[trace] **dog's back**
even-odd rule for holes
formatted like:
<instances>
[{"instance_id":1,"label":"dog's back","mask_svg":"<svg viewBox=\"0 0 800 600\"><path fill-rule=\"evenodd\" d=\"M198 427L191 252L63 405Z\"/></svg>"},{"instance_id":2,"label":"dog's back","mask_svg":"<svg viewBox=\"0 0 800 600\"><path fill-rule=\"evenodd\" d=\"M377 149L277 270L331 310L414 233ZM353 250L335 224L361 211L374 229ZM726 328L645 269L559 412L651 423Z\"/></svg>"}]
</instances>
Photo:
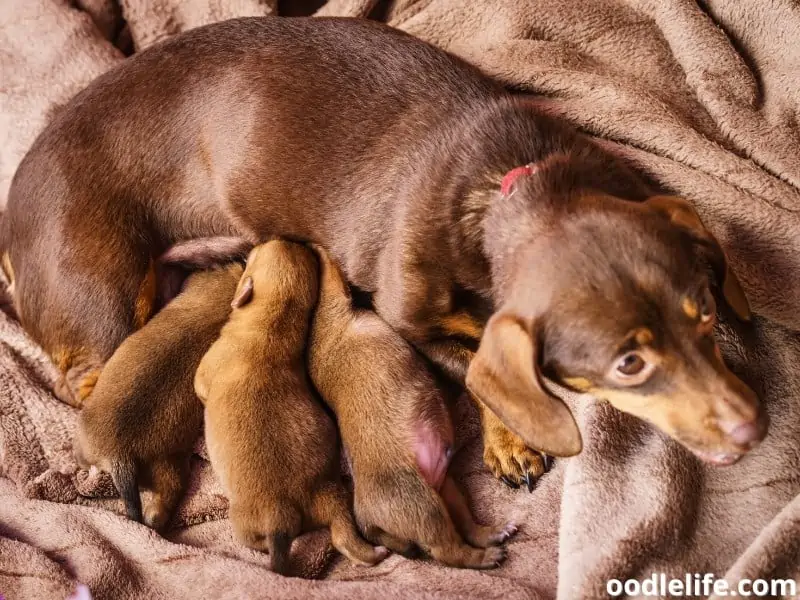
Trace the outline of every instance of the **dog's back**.
<instances>
[{"instance_id":1,"label":"dog's back","mask_svg":"<svg viewBox=\"0 0 800 600\"><path fill-rule=\"evenodd\" d=\"M148 270L148 259L179 240L201 237L243 235L255 243L273 234L296 238L324 239L334 235L355 242L352 223L328 218L332 211L351 210L342 202L344 189L371 184L370 198L391 197L378 191L374 173L354 173L364 149L395 157L396 140L386 132L425 120L400 118L410 110L447 111L495 88L469 66L402 32L360 20L251 18L233 20L194 30L143 51L102 76L63 108L32 146L19 167L10 190L3 245L18 276L17 290L25 327L52 355L86 347L95 355L81 359L102 363L129 333L128 324L134 321L140 284ZM287 130L287 123L307 123L308 106L315 106L315 124L299 135ZM76 282L91 276L93 293L102 296L102 304L87 302L88 291ZM58 239L38 234L49 229L66 232ZM65 285L62 278L75 273L76 285ZM60 273L57 280L48 275L54 267ZM405 170L408 165L396 164L391 170Z\"/></svg>"}]
</instances>

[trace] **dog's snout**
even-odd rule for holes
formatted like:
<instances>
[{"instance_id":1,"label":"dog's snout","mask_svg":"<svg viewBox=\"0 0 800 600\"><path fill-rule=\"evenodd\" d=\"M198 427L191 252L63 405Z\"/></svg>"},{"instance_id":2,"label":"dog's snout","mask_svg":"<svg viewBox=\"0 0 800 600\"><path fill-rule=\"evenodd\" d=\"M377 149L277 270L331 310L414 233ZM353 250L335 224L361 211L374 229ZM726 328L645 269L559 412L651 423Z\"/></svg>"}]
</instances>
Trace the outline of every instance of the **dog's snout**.
<instances>
[{"instance_id":1,"label":"dog's snout","mask_svg":"<svg viewBox=\"0 0 800 600\"><path fill-rule=\"evenodd\" d=\"M761 421L756 420L754 421L719 421L719 427L724 432L737 444L746 447L752 447L761 441L764 437L767 429Z\"/></svg>"}]
</instances>

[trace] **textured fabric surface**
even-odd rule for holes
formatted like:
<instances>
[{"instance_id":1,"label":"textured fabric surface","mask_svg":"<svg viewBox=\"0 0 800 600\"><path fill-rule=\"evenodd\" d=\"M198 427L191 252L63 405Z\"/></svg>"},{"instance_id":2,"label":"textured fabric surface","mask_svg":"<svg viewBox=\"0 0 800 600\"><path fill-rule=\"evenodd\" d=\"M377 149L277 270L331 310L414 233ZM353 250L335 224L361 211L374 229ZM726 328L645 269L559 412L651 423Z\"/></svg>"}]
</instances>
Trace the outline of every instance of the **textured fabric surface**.
<instances>
[{"instance_id":1,"label":"textured fabric surface","mask_svg":"<svg viewBox=\"0 0 800 600\"><path fill-rule=\"evenodd\" d=\"M199 24L241 15L310 12L322 6L320 14L376 17L470 60L552 114L560 115L630 162L663 190L688 197L727 251L757 314L752 327L721 323L718 333L727 362L763 397L773 424L766 442L734 467L708 468L653 428L586 397L570 399L584 433L585 452L562 462L529 494L507 490L484 471L474 414L466 407L459 428L465 443L454 464L480 519L489 522L516 519L523 529L509 544L509 561L491 573L466 572L394 556L371 570L352 566L331 553L325 532L302 537L293 549L298 571L318 581L284 580L267 572L268 558L234 544L223 499L199 447L190 491L166 539L122 518L122 507L105 475L79 473L71 459L70 437L76 414L52 397L53 366L10 317L0 317L0 592L8 598L64 598L83 582L100 598L182 597L406 597L606 598L606 579L709 572L730 578L800 577L800 324L800 229L797 212L800 207L800 43L800 6L791 0L744 2L736 0L437 0L275 2L244 0L7 0L0 4L0 208L4 205L11 177L24 152L58 106L130 51Z\"/></svg>"}]
</instances>

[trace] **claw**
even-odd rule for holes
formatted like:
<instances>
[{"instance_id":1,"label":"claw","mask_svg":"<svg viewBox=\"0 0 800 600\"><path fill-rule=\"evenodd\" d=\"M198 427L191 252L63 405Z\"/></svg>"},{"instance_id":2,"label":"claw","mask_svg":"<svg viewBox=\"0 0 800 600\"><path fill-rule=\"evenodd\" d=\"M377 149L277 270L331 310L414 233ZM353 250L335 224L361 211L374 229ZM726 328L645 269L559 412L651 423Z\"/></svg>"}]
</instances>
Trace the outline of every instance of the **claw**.
<instances>
[{"instance_id":1,"label":"claw","mask_svg":"<svg viewBox=\"0 0 800 600\"><path fill-rule=\"evenodd\" d=\"M543 455L543 460L545 472L549 472L553 467L554 463L554 458L548 455Z\"/></svg>"},{"instance_id":2,"label":"claw","mask_svg":"<svg viewBox=\"0 0 800 600\"><path fill-rule=\"evenodd\" d=\"M513 481L509 478L504 475L500 477L501 481L510 488L513 489L517 489L519 488L519 484Z\"/></svg>"},{"instance_id":3,"label":"claw","mask_svg":"<svg viewBox=\"0 0 800 600\"><path fill-rule=\"evenodd\" d=\"M523 479L524 479L527 489L530 493L532 492L534 488L536 483L536 479L531 477L531 474L528 472L526 472Z\"/></svg>"}]
</instances>

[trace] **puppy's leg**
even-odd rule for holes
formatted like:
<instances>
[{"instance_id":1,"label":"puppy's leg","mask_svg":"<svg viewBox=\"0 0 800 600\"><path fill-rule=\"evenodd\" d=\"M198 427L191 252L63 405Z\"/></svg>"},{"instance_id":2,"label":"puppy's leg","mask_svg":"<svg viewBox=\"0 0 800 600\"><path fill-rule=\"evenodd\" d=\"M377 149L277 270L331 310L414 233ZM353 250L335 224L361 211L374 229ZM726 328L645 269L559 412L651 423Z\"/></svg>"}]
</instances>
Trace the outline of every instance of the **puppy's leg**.
<instances>
[{"instance_id":1,"label":"puppy's leg","mask_svg":"<svg viewBox=\"0 0 800 600\"><path fill-rule=\"evenodd\" d=\"M164 528L181 498L187 479L188 467L186 457L182 455L174 455L154 461L149 470L149 486L153 493L152 497L143 508L144 523L155 530L160 531Z\"/></svg>"},{"instance_id":2,"label":"puppy's leg","mask_svg":"<svg viewBox=\"0 0 800 600\"><path fill-rule=\"evenodd\" d=\"M229 511L236 537L247 547L263 552L269 552L271 559L271 571L283 575L288 575L290 571L290 552L293 539L302 532L302 516L289 502L269 502L258 499L250 499L259 503L255 507L250 503L243 504L232 502Z\"/></svg>"},{"instance_id":3,"label":"puppy's leg","mask_svg":"<svg viewBox=\"0 0 800 600\"><path fill-rule=\"evenodd\" d=\"M390 535L377 526L370 526L365 528L365 538L371 542L387 548L391 551L395 553L410 559L416 558L419 554L419 549L413 542Z\"/></svg>"},{"instance_id":4,"label":"puppy's leg","mask_svg":"<svg viewBox=\"0 0 800 600\"><path fill-rule=\"evenodd\" d=\"M470 545L480 548L485 548L502 544L517 532L517 526L509 521L504 527L494 528L476 523L470 510L465 496L452 477L447 476L441 490L441 494L456 528Z\"/></svg>"},{"instance_id":5,"label":"puppy's leg","mask_svg":"<svg viewBox=\"0 0 800 600\"><path fill-rule=\"evenodd\" d=\"M364 507L368 512L377 511L373 518L364 520L375 523L394 537L411 539L435 559L447 565L463 568L488 569L498 566L506 556L503 548L493 547L485 549L473 548L466 543L456 529L442 497L424 481L418 472L410 470L395 469L388 480L392 482L390 487L383 487L383 503L379 499L373 506Z\"/></svg>"},{"instance_id":6,"label":"puppy's leg","mask_svg":"<svg viewBox=\"0 0 800 600\"><path fill-rule=\"evenodd\" d=\"M447 565L459 568L484 569L492 569L500 565L507 555L503 548L494 546L487 548L474 548L466 543L457 531L441 497L430 490L431 494L430 498L435 502L436 506L424 507L424 513L427 517L427 522L420 524L423 538L420 543L434 559Z\"/></svg>"},{"instance_id":7,"label":"puppy's leg","mask_svg":"<svg viewBox=\"0 0 800 600\"><path fill-rule=\"evenodd\" d=\"M315 524L330 526L333 547L353 562L367 566L374 565L388 556L388 550L383 547L373 547L364 540L358 533L349 505L347 495L341 485L329 484L322 488L312 499L311 516Z\"/></svg>"},{"instance_id":8,"label":"puppy's leg","mask_svg":"<svg viewBox=\"0 0 800 600\"><path fill-rule=\"evenodd\" d=\"M499 567L506 558L506 552L502 547L494 546L484 549L478 549L468 545L461 540L446 540L439 544L430 548L430 555L436 560L452 567L474 569L493 569Z\"/></svg>"}]
</instances>

